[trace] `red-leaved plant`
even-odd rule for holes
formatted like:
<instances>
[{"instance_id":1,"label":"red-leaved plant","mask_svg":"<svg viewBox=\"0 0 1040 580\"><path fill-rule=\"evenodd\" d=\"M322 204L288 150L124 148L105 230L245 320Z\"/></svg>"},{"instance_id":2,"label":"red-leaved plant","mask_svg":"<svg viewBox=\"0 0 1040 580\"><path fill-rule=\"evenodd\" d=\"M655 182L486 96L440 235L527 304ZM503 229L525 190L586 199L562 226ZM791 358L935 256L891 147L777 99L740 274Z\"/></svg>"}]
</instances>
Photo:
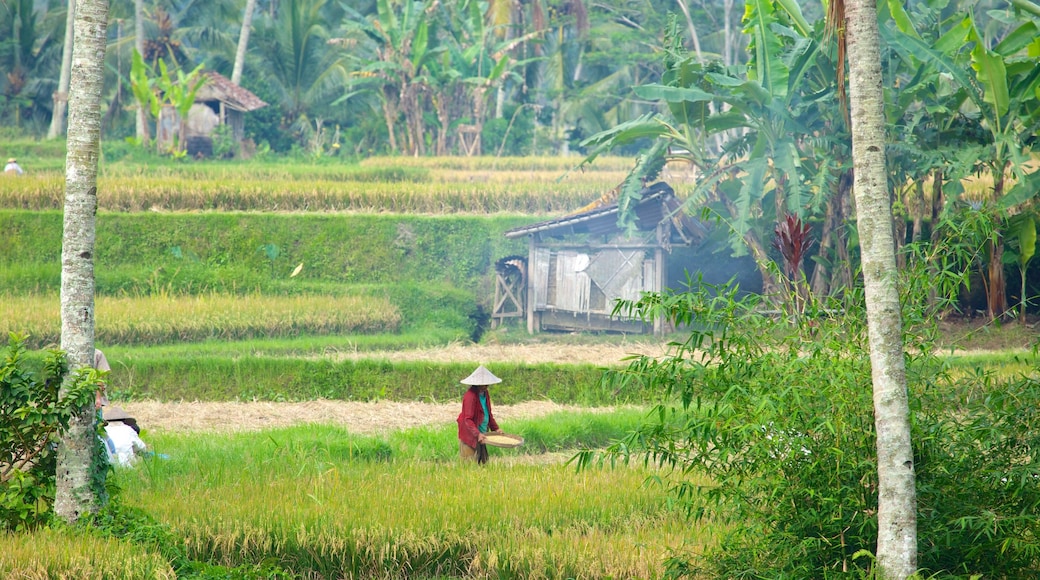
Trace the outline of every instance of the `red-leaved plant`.
<instances>
[{"instance_id":1,"label":"red-leaved plant","mask_svg":"<svg viewBox=\"0 0 1040 580\"><path fill-rule=\"evenodd\" d=\"M789 284L788 288L793 287L797 311L802 312L808 296L808 289L802 269L803 259L816 241L811 237L811 227L802 221L799 217L788 214L780 220L774 230L774 237L771 245L780 252L783 258L786 277Z\"/></svg>"}]
</instances>

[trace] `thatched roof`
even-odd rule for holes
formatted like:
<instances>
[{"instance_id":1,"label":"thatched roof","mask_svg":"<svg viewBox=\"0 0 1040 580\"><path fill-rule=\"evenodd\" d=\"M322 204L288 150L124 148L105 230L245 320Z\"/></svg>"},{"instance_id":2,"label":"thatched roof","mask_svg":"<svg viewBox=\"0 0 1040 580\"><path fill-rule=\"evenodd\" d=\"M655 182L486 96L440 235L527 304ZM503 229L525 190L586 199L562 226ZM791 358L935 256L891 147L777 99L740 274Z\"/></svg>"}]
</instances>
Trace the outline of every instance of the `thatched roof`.
<instances>
[{"instance_id":1,"label":"thatched roof","mask_svg":"<svg viewBox=\"0 0 1040 580\"><path fill-rule=\"evenodd\" d=\"M671 220L672 233L677 235L677 242L689 244L702 242L707 234L707 227L698 220L690 218L682 209L682 202L675 197L673 189L665 183L659 182L643 189L639 200L634 207L636 228L643 231L650 231L666 220ZM577 234L590 234L597 235L610 234L618 231L617 221L618 205L616 201L608 204L593 203L588 206L594 208L556 219L511 229L503 234L508 238L518 238L536 233L551 236L563 236Z\"/></svg>"},{"instance_id":2,"label":"thatched roof","mask_svg":"<svg viewBox=\"0 0 1040 580\"><path fill-rule=\"evenodd\" d=\"M217 101L232 109L244 112L256 110L268 106L265 102L249 91L216 72L205 72L205 82L196 95L196 102Z\"/></svg>"}]
</instances>

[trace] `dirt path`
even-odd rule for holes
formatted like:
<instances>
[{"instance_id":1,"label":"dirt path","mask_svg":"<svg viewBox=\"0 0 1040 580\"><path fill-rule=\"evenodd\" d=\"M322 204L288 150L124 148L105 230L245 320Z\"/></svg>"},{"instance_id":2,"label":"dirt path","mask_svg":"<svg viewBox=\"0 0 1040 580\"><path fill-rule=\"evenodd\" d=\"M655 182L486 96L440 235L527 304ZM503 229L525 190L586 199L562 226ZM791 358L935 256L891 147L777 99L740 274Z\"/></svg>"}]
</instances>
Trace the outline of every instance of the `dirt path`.
<instances>
[{"instance_id":1,"label":"dirt path","mask_svg":"<svg viewBox=\"0 0 1040 580\"><path fill-rule=\"evenodd\" d=\"M623 365L626 358L635 355L659 356L665 353L666 345L660 342L646 341L635 341L616 344L589 344L585 345L540 343L530 344L455 344L434 348L374 353L361 351L341 351L327 352L324 356L333 360L379 359L393 362L424 361L448 363L465 362L490 365L497 362L527 363L531 364L548 363L578 364L583 363L606 366Z\"/></svg>"},{"instance_id":2,"label":"dirt path","mask_svg":"<svg viewBox=\"0 0 1040 580\"><path fill-rule=\"evenodd\" d=\"M459 412L459 403L444 404L384 402L367 403L325 400L317 400L297 403L257 402L192 402L162 403L150 401L131 402L121 405L145 430L171 432L189 432L193 431L222 432L251 431L309 423L337 424L357 434L379 434L390 430L417 426L454 424ZM578 408L545 401L534 401L513 405L495 406L495 417L506 426L511 420L536 417L563 410L573 410Z\"/></svg>"}]
</instances>

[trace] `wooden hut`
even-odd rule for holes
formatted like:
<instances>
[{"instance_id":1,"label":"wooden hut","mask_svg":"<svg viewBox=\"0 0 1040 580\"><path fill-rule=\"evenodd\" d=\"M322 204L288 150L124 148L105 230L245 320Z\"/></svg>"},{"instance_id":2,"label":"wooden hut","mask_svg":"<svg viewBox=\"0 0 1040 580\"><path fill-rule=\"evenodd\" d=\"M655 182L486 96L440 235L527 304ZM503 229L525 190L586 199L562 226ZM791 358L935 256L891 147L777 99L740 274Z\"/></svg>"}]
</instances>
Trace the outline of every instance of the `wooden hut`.
<instances>
[{"instance_id":1,"label":"wooden hut","mask_svg":"<svg viewBox=\"0 0 1040 580\"><path fill-rule=\"evenodd\" d=\"M176 111L171 107L166 107L161 113L157 130L160 148L169 147L174 141L174 134L184 129L184 140L182 144L189 156L213 156L213 132L219 126L224 125L230 127L232 137L236 145L240 145L244 137L244 114L265 107L266 103L246 89L234 83L218 73L211 71L204 73L204 83L197 92L194 103L189 112L187 122L182 125Z\"/></svg>"},{"instance_id":2,"label":"wooden hut","mask_svg":"<svg viewBox=\"0 0 1040 580\"><path fill-rule=\"evenodd\" d=\"M702 241L708 233L704 225L686 215L672 188L665 183L657 183L644 189L634 206L635 230L627 231L618 227L618 205L617 201L591 204L579 212L559 218L509 230L504 235L512 239L528 237L528 255L521 265L522 256L499 259L492 322L495 326L506 318L525 316L529 333L545 330L581 331L606 331L640 333L663 331L663 321L655 320L651 326L641 321L611 316L617 299L638 299L642 292L662 291L667 279L667 255L674 245L690 245Z\"/></svg>"}]
</instances>

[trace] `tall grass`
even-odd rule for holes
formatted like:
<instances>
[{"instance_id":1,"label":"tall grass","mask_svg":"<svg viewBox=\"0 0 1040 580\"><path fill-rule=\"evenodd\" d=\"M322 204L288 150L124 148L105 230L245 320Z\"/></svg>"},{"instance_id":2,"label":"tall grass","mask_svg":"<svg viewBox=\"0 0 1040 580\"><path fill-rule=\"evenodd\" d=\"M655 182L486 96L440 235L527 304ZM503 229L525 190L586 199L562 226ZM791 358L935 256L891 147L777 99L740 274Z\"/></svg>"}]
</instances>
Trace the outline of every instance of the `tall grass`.
<instances>
[{"instance_id":1,"label":"tall grass","mask_svg":"<svg viewBox=\"0 0 1040 580\"><path fill-rule=\"evenodd\" d=\"M402 323L400 313L387 299L374 297L309 295L282 296L206 294L194 296L160 295L125 297L98 296L96 300L96 340L103 344L152 344L213 339L232 340L265 337L285 337L308 334L394 333ZM30 334L34 346L60 342L60 302L56 295L1 295L4 307L0 312L0 333L19 332Z\"/></svg>"},{"instance_id":2,"label":"tall grass","mask_svg":"<svg viewBox=\"0 0 1040 580\"><path fill-rule=\"evenodd\" d=\"M175 579L176 575L168 562L157 554L124 541L108 538L101 538L69 529L61 530L42 529L29 533L0 533L0 577L11 579L36 580L67 579L95 579L158 580Z\"/></svg>"},{"instance_id":3,"label":"tall grass","mask_svg":"<svg viewBox=\"0 0 1040 580\"><path fill-rule=\"evenodd\" d=\"M509 451L493 450L492 461L485 467L456 463L457 442L452 429L422 430L379 438L355 438L338 428L313 426L209 439L193 436L156 435L149 443L170 459L145 461L136 469L117 473L123 500L152 514L184 539L190 558L231 566L271 559L297 575L332 577L417 577L450 576L518 578L659 577L667 551L683 544L703 545L708 538L673 510L663 489L643 484L651 472L636 468L576 470L559 464L534 464ZM632 410L607 418L593 430L601 436L629 428L641 412ZM534 422L574 424L585 418L556 416ZM533 428L529 423L512 425L522 433Z\"/></svg>"}]
</instances>

